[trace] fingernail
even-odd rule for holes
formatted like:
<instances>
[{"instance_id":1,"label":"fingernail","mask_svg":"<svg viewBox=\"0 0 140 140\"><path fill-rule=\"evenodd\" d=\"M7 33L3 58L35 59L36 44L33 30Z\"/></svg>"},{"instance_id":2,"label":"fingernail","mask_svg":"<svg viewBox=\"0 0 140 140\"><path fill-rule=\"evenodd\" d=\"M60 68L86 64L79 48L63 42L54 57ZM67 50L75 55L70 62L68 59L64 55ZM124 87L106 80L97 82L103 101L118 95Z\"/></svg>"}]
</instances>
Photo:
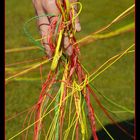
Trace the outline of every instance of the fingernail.
<instances>
[{"instance_id":1,"label":"fingernail","mask_svg":"<svg viewBox=\"0 0 140 140\"><path fill-rule=\"evenodd\" d=\"M46 51L46 53L49 59L52 57L52 52L50 52Z\"/></svg>"},{"instance_id":2,"label":"fingernail","mask_svg":"<svg viewBox=\"0 0 140 140\"><path fill-rule=\"evenodd\" d=\"M66 35L66 37L64 37L64 48L68 48L67 47L69 44L69 39Z\"/></svg>"},{"instance_id":3,"label":"fingernail","mask_svg":"<svg viewBox=\"0 0 140 140\"><path fill-rule=\"evenodd\" d=\"M81 26L79 22L75 24L75 28L77 32L80 32L81 30Z\"/></svg>"},{"instance_id":4,"label":"fingernail","mask_svg":"<svg viewBox=\"0 0 140 140\"><path fill-rule=\"evenodd\" d=\"M44 48L45 46L45 51L49 59L50 58L52 57L52 52L49 46L50 45L45 45Z\"/></svg>"},{"instance_id":5,"label":"fingernail","mask_svg":"<svg viewBox=\"0 0 140 140\"><path fill-rule=\"evenodd\" d=\"M73 52L73 49L71 45L67 48L66 53L69 55L67 56L71 56Z\"/></svg>"}]
</instances>

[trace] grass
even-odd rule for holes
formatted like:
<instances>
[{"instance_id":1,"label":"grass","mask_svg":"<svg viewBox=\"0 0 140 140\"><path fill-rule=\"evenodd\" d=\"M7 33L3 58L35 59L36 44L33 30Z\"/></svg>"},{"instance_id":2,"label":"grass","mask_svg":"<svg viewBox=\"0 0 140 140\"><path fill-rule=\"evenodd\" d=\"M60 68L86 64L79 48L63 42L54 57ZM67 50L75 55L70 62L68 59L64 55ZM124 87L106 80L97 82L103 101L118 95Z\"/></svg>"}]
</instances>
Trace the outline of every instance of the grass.
<instances>
[{"instance_id":1,"label":"grass","mask_svg":"<svg viewBox=\"0 0 140 140\"><path fill-rule=\"evenodd\" d=\"M134 109L134 54L128 54L121 59L117 62L111 67L97 78L93 83L97 89L98 89L108 97L115 101L119 104L123 105L132 110ZM81 32L77 34L77 40L97 30L106 25L110 22L118 15L134 3L134 0L121 0L113 1L109 0L95 1L90 0L86 1L82 0L83 8L82 12L80 16L80 20L82 28ZM83 65L87 68L90 73L94 71L98 67L111 57L124 50L134 43L134 33L130 32L111 38L103 40L99 40L93 43L91 43L85 46L81 47L81 52L80 59ZM26 37L23 31L23 24L30 18L34 16L34 9L31 1L22 0L22 2L17 0L6 0L6 49L17 48L17 47L21 48L33 45ZM27 108L35 104L39 96L41 88L41 81L12 81L6 85L6 116L10 116ZM6 64L9 64L21 61L42 57L43 53L37 49L32 51L6 54ZM6 139L8 139L18 132L22 129L22 125L26 114L25 114L6 123ZM115 24L109 29L106 31L111 31L134 21L134 15L130 14L127 18L125 18L121 21ZM101 120L104 125L110 123L103 114L99 107L96 105L94 100L92 99L93 106L97 115ZM117 121L121 121L133 118L134 116L130 114L119 115L121 118ZM25 77L39 77L39 69L25 75ZM49 65L43 67L44 71L42 72L46 75L49 68ZM117 109L112 106L108 106L113 110ZM97 123L97 131L101 128ZM107 103L105 102L100 96L100 100L104 103ZM21 136L17 136L17 140L21 138ZM31 140L31 134L29 138ZM35 25L33 28L35 29Z\"/></svg>"}]
</instances>

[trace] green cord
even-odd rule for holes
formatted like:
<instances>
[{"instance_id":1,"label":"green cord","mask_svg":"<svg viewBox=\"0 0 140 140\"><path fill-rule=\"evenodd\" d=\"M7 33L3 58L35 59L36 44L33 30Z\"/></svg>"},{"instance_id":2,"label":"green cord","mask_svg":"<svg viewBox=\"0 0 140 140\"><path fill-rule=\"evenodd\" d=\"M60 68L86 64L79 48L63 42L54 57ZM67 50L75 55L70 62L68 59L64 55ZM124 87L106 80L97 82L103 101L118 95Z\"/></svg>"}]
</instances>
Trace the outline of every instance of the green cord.
<instances>
[{"instance_id":1,"label":"green cord","mask_svg":"<svg viewBox=\"0 0 140 140\"><path fill-rule=\"evenodd\" d=\"M123 106L118 104L111 100L100 92L95 88L95 85L94 87L91 83L90 86L96 90L98 94L99 94L107 101L113 105L124 110L125 111L129 113L134 114L134 111L127 108Z\"/></svg>"},{"instance_id":2,"label":"green cord","mask_svg":"<svg viewBox=\"0 0 140 140\"><path fill-rule=\"evenodd\" d=\"M37 41L32 37L32 35L29 33L29 31L28 31L28 25L32 20L37 19L44 16L56 16L54 14L43 14L39 16L35 16L29 19L28 21L26 21L23 26L23 29L25 34L32 43L37 46L44 52L44 47L41 44L40 41ZM57 27L58 26L59 20L58 20L57 26L56 26L56 31L59 28ZM59 17L60 17L60 14ZM60 19L60 18L59 18Z\"/></svg>"},{"instance_id":3,"label":"green cord","mask_svg":"<svg viewBox=\"0 0 140 140\"><path fill-rule=\"evenodd\" d=\"M114 139L108 131L101 122L97 116L96 113L94 113L95 117L104 130L111 139L111 140L115 140Z\"/></svg>"}]
</instances>

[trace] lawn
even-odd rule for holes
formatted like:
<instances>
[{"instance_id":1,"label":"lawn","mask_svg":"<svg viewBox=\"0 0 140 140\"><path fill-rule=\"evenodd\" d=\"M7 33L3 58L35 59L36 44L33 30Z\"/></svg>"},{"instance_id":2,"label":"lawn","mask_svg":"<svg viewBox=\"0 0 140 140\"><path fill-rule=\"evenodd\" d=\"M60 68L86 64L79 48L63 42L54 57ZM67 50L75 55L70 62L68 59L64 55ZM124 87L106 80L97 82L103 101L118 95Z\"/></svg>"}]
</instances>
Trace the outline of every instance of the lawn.
<instances>
[{"instance_id":1,"label":"lawn","mask_svg":"<svg viewBox=\"0 0 140 140\"><path fill-rule=\"evenodd\" d=\"M113 101L134 111L134 53L130 53L123 57L109 68L93 81L94 86L103 94L108 97ZM96 31L102 27L108 24L116 17L135 2L132 0L119 0L115 1L109 0L101 0L97 1L89 0L81 0L82 6L83 4L83 9L80 15L80 20L82 28L81 32L76 34L77 40ZM128 32L112 38L98 40L89 44L82 46L80 50L81 52L80 56L81 63L85 66L89 73L91 73L100 66L106 61L110 58L126 49L134 43L134 32ZM6 49L21 48L25 48L29 46L34 46L34 44L28 40L23 30L23 26L26 21L31 17L35 16L34 9L31 1L23 0L22 1L16 0L6 0ZM11 116L30 107L36 103L38 99L41 88L41 84L40 80L12 80L6 84L6 91L5 95L6 103L6 118ZM44 53L38 49L36 50L31 50L23 52L16 52L6 53L6 65L27 60L30 60L42 57L44 56ZM7 140L11 137L17 133L22 130L23 122L27 113L23 114L12 119L13 120L6 121L6 138ZM134 22L134 13L131 14L113 25L110 28L105 31L107 32L112 31L130 23ZM91 99L94 108L96 113L104 125L111 123L105 116L100 108L99 108L94 99ZM121 113L116 121L120 122L126 120L133 119L135 114L125 113ZM39 68L20 77L37 78L41 77L40 76ZM102 96L99 96L100 101L107 106L110 110L117 110L117 108L106 103ZM50 64L48 64L43 67L43 72L46 77ZM38 35L36 31L36 26L37 25L33 24L30 29L34 31L36 36ZM25 65L22 64L17 64L14 68L19 68ZM101 130L101 126L97 122L97 130ZM28 139L32 139L32 131L30 131ZM13 139L17 140L21 139L22 134ZM6 72L6 77L10 77L10 73Z\"/></svg>"}]
</instances>

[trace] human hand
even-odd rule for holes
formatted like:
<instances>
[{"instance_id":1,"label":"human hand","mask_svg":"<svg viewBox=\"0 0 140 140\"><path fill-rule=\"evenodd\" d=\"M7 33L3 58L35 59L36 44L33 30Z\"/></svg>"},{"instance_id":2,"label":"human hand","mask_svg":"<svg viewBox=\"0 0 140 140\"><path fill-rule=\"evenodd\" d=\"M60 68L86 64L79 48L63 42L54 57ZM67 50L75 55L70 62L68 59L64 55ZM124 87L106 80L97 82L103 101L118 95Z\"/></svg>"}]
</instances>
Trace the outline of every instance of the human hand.
<instances>
[{"instance_id":1,"label":"human hand","mask_svg":"<svg viewBox=\"0 0 140 140\"><path fill-rule=\"evenodd\" d=\"M36 15L38 16L44 14L53 14L57 17L60 13L60 12L57 6L55 1L57 0L33 0L33 4L35 8ZM49 27L55 17L47 18L49 17L44 16L38 19L38 25L40 32L41 36L43 37L47 35L48 34L50 34L50 29ZM66 36L64 36L63 40L63 44L66 51L64 52L70 56L72 55L73 49L71 44L70 46L70 41L68 37ZM48 43L47 39L43 39L42 42L46 52L47 56L50 58L52 57L53 53ZM75 28L78 33L81 29L81 27L78 16L75 20ZM74 15L78 14L77 13L77 5L75 5L74 7L75 11L74 9ZM78 0L70 0L70 2L75 2Z\"/></svg>"}]
</instances>

